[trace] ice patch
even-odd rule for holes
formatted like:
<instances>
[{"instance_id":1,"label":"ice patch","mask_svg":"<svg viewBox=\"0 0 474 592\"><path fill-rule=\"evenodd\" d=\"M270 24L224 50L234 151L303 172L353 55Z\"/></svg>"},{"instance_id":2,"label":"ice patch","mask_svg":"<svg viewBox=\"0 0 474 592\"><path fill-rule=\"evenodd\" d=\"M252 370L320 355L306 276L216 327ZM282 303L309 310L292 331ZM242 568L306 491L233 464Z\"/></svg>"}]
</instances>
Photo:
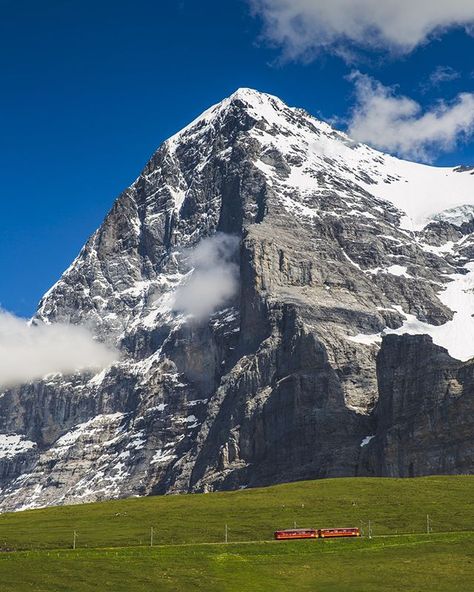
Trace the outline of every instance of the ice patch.
<instances>
[{"instance_id":1,"label":"ice patch","mask_svg":"<svg viewBox=\"0 0 474 592\"><path fill-rule=\"evenodd\" d=\"M176 458L176 455L174 454L172 450L167 450L159 449L154 455L151 460L149 464L158 464L167 463L172 460Z\"/></svg>"},{"instance_id":2,"label":"ice patch","mask_svg":"<svg viewBox=\"0 0 474 592\"><path fill-rule=\"evenodd\" d=\"M387 273L400 277L411 278L413 278L407 272L407 267L399 265L393 265L389 267L386 269Z\"/></svg>"},{"instance_id":3,"label":"ice patch","mask_svg":"<svg viewBox=\"0 0 474 592\"><path fill-rule=\"evenodd\" d=\"M125 415L121 413L117 413L113 414L102 414L97 416L86 422L76 425L68 432L56 441L52 449L59 456L81 439L84 435L99 431L112 424L118 424Z\"/></svg>"},{"instance_id":4,"label":"ice patch","mask_svg":"<svg viewBox=\"0 0 474 592\"><path fill-rule=\"evenodd\" d=\"M468 274L453 274L449 276L452 280L439 296L440 301L455 313L453 319L440 326L436 326L420 321L413 315L406 313L399 307L394 307L405 316L406 320L402 327L396 330L390 330L386 333L401 334L405 333L414 334L429 334L433 339L434 343L447 349L451 356L462 361L466 361L474 357L474 263L469 263L464 267L468 270Z\"/></svg>"},{"instance_id":5,"label":"ice patch","mask_svg":"<svg viewBox=\"0 0 474 592\"><path fill-rule=\"evenodd\" d=\"M346 339L352 342L369 346L380 345L382 341L382 333L376 333L374 334L359 334L355 336L347 336Z\"/></svg>"},{"instance_id":6,"label":"ice patch","mask_svg":"<svg viewBox=\"0 0 474 592\"><path fill-rule=\"evenodd\" d=\"M464 267L468 270L468 274L453 274L449 276L452 280L439 295L439 300L455 313L453 319L442 325L437 326L421 321L414 315L404 312L401 306L393 305L393 309L403 315L405 321L399 329L385 329L382 333L372 334L361 334L354 336L345 336L350 341L366 345L380 344L384 334L410 335L426 334L431 336L435 344L445 348L452 357L462 361L466 361L474 357L474 263L469 263Z\"/></svg>"},{"instance_id":7,"label":"ice patch","mask_svg":"<svg viewBox=\"0 0 474 592\"><path fill-rule=\"evenodd\" d=\"M207 404L208 400L209 399L196 399L198 400L189 401L186 403L187 407L192 407L203 404Z\"/></svg>"},{"instance_id":8,"label":"ice patch","mask_svg":"<svg viewBox=\"0 0 474 592\"><path fill-rule=\"evenodd\" d=\"M474 205L463 205L458 207L447 209L440 213L433 216L433 221L442 221L447 222L455 226L460 227L464 223L468 223L474 221Z\"/></svg>"},{"instance_id":9,"label":"ice patch","mask_svg":"<svg viewBox=\"0 0 474 592\"><path fill-rule=\"evenodd\" d=\"M9 459L33 449L37 446L36 443L27 439L23 435L13 434L0 434L0 459Z\"/></svg>"},{"instance_id":10,"label":"ice patch","mask_svg":"<svg viewBox=\"0 0 474 592\"><path fill-rule=\"evenodd\" d=\"M443 245L439 246L425 245L420 245L424 251L438 255L454 254L454 249L455 243L452 241L448 241Z\"/></svg>"}]
</instances>

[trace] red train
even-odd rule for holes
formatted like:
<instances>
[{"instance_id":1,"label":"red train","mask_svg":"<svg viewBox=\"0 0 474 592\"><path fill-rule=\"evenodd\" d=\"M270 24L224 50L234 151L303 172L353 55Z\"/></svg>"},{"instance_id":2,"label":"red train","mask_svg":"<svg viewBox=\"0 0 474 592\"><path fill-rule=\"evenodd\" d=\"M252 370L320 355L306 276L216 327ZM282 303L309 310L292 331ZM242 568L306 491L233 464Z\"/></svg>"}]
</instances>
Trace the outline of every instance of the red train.
<instances>
[{"instance_id":1,"label":"red train","mask_svg":"<svg viewBox=\"0 0 474 592\"><path fill-rule=\"evenodd\" d=\"M314 529L290 529L288 530L281 530L274 533L276 540L288 540L299 539L318 538L318 531Z\"/></svg>"},{"instance_id":2,"label":"red train","mask_svg":"<svg viewBox=\"0 0 474 592\"><path fill-rule=\"evenodd\" d=\"M333 528L331 529L319 529L318 532L319 538L325 538L346 537L361 537L360 528Z\"/></svg>"},{"instance_id":3,"label":"red train","mask_svg":"<svg viewBox=\"0 0 474 592\"><path fill-rule=\"evenodd\" d=\"M348 537L361 537L360 528L332 528L330 529L292 529L275 531L274 536L276 540L289 540L304 539L325 538Z\"/></svg>"}]
</instances>

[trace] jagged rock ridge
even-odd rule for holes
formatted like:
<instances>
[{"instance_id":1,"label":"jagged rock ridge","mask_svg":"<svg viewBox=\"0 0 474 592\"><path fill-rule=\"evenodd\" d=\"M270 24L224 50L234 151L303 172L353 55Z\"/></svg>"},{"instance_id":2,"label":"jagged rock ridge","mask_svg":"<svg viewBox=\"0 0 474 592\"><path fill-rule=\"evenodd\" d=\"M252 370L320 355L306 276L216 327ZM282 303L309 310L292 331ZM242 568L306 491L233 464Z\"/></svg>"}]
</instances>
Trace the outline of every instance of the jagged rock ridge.
<instances>
[{"instance_id":1,"label":"jagged rock ridge","mask_svg":"<svg viewBox=\"0 0 474 592\"><path fill-rule=\"evenodd\" d=\"M359 144L301 110L289 108L277 98L243 88L207 112L159 148L136 181L118 199L106 219L56 285L42 299L36 316L39 321L88 324L100 339L119 346L123 359L96 376L49 376L42 381L6 391L0 398L0 506L3 510L158 493L203 491L253 486L298 479L367 474L392 475L469 472L473 470L472 382L471 341L474 262L474 178L468 169L438 169L397 160ZM240 246L234 257L240 273L238 293L207 319L194 319L173 309L174 294L192 277L185 251L219 232L238 236ZM428 337L402 335L406 333L430 333L438 346ZM456 338L461 325L468 337ZM452 358L443 347L464 361Z\"/></svg>"}]
</instances>

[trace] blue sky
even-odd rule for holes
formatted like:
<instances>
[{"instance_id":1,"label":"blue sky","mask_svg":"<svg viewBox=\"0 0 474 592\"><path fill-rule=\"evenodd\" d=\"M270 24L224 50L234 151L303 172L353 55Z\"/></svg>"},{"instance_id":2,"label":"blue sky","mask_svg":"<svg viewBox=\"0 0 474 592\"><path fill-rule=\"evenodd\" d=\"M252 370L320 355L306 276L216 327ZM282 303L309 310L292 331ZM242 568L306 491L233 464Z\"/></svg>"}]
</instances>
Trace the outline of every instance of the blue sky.
<instances>
[{"instance_id":1,"label":"blue sky","mask_svg":"<svg viewBox=\"0 0 474 592\"><path fill-rule=\"evenodd\" d=\"M0 0L0 181L0 306L21 316L31 315L40 297L60 275L104 217L119 192L132 182L158 145L209 106L243 85L278 95L289 104L300 106L321 117L338 119L340 127L351 126L351 113L368 106L367 87L379 100L383 94L392 108L403 95L420 104L415 119L438 108L442 99L449 110L462 92L469 101L474 90L474 38L463 29L474 13L463 0L453 0L453 14L436 15L444 29L406 39L399 37L399 30L385 30L369 43L345 22L341 30L337 15L313 15L311 2L300 0L292 3L301 11L287 22L286 0L253 0L253 16L246 0L159 1L51 0L45 3L25 0ZM458 145L456 132L449 142L436 142L429 146L429 158L438 165L474 164L474 142L470 136ZM354 70L369 77L365 96L353 75ZM328 17L326 30L311 19ZM394 145L392 151L410 151L411 147ZM372 0L361 0L361 6L366 10ZM420 144L420 140L409 136L406 141Z\"/></svg>"}]
</instances>

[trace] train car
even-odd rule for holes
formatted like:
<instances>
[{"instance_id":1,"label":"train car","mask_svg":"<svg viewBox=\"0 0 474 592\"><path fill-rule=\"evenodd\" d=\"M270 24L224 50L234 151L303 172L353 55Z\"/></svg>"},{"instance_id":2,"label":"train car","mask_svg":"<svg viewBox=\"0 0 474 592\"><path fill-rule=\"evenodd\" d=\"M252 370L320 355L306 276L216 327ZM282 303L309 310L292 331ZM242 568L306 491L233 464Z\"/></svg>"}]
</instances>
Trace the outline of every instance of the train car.
<instances>
[{"instance_id":1,"label":"train car","mask_svg":"<svg viewBox=\"0 0 474 592\"><path fill-rule=\"evenodd\" d=\"M361 537L360 528L331 528L329 529L319 529L318 534L319 538L326 538L347 537Z\"/></svg>"},{"instance_id":2,"label":"train car","mask_svg":"<svg viewBox=\"0 0 474 592\"><path fill-rule=\"evenodd\" d=\"M286 540L309 539L314 539L318 538L318 531L315 529L289 529L287 530L283 530L275 531L274 536L276 540Z\"/></svg>"}]
</instances>

